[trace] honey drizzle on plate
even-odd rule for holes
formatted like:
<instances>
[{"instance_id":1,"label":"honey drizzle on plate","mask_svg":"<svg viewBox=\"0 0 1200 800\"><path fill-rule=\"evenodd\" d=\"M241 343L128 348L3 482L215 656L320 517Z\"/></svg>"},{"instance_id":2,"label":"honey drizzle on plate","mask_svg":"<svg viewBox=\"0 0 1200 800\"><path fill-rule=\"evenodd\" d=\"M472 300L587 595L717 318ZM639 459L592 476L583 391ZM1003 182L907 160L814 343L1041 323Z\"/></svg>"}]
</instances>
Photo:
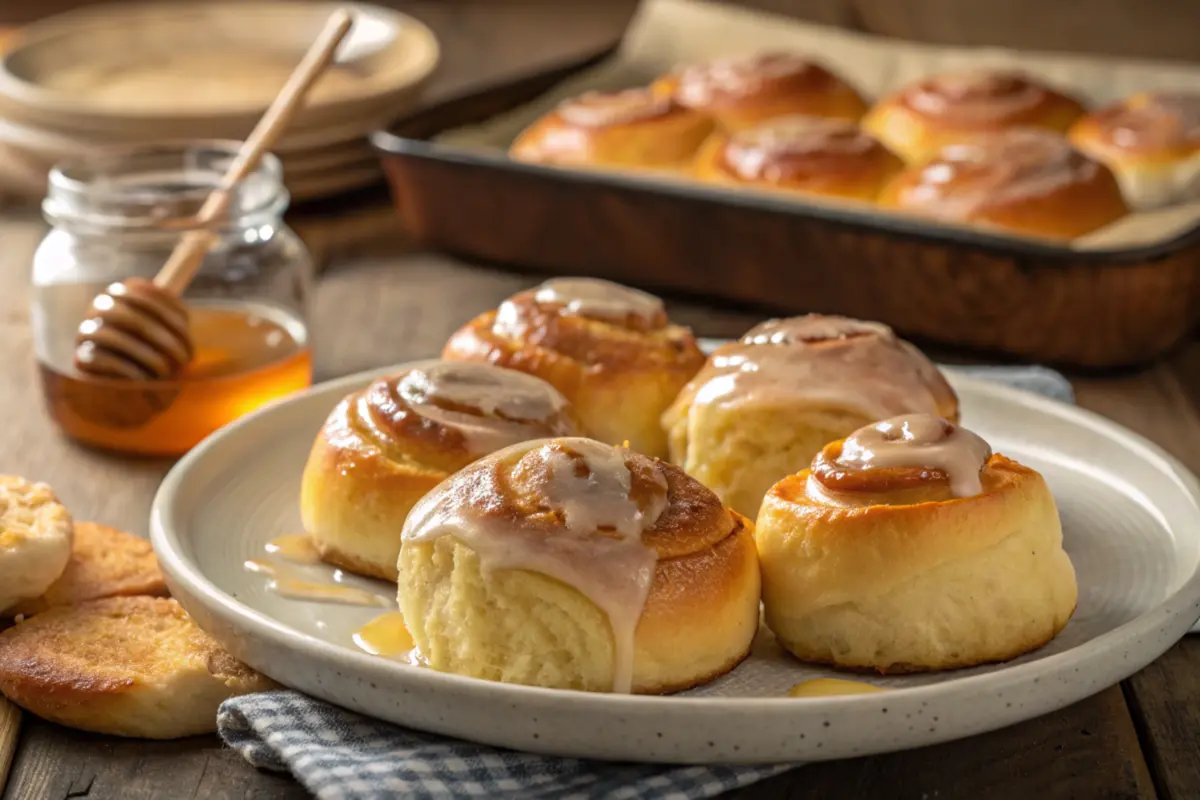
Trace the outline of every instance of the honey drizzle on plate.
<instances>
[{"instance_id":1,"label":"honey drizzle on plate","mask_svg":"<svg viewBox=\"0 0 1200 800\"><path fill-rule=\"evenodd\" d=\"M795 684L788 692L788 696L794 698L805 698L877 693L887 691L882 687L863 682L832 678L817 678Z\"/></svg>"},{"instance_id":2,"label":"honey drizzle on plate","mask_svg":"<svg viewBox=\"0 0 1200 800\"><path fill-rule=\"evenodd\" d=\"M320 556L309 534L285 534L274 539L267 543L265 549L267 553L298 564L317 564L321 562Z\"/></svg>"},{"instance_id":3,"label":"honey drizzle on plate","mask_svg":"<svg viewBox=\"0 0 1200 800\"><path fill-rule=\"evenodd\" d=\"M294 599L365 606L390 607L390 600L365 590L333 583L320 583L307 580L297 573L292 572L282 565L259 559L251 559L244 562L244 567L249 571L266 575L270 578L269 586L280 596Z\"/></svg>"},{"instance_id":4,"label":"honey drizzle on plate","mask_svg":"<svg viewBox=\"0 0 1200 800\"><path fill-rule=\"evenodd\" d=\"M415 643L411 634L406 627L402 613L398 611L390 611L375 617L357 630L353 635L353 640L358 647L369 654L385 657L393 657L411 654L415 647Z\"/></svg>"},{"instance_id":5,"label":"honey drizzle on plate","mask_svg":"<svg viewBox=\"0 0 1200 800\"><path fill-rule=\"evenodd\" d=\"M314 565L320 563L320 555L308 534L285 534L271 540L264 548L268 554L275 556L277 560L251 559L244 562L244 568L248 571L264 575L271 578L267 586L281 596L293 599L374 607L391 607L390 600L363 589L342 585L339 580L340 570L334 573L333 583L313 582L281 561L302 565Z\"/></svg>"}]
</instances>

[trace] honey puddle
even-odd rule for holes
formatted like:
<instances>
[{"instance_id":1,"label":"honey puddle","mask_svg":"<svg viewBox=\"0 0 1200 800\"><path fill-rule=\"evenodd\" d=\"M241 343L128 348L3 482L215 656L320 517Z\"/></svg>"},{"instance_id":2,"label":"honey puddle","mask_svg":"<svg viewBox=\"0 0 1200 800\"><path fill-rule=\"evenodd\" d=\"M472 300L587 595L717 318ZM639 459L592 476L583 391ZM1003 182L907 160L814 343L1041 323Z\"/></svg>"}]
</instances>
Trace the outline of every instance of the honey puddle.
<instances>
[{"instance_id":1,"label":"honey puddle","mask_svg":"<svg viewBox=\"0 0 1200 800\"><path fill-rule=\"evenodd\" d=\"M353 636L354 643L368 654L391 657L410 653L416 645L404 622L403 615L398 611L391 611L378 616L361 627Z\"/></svg>"},{"instance_id":2,"label":"honey puddle","mask_svg":"<svg viewBox=\"0 0 1200 800\"><path fill-rule=\"evenodd\" d=\"M250 571L271 577L270 587L281 596L293 599L387 608L393 605L389 599L365 590L333 583L319 583L307 580L280 564L252 558L244 563L244 568Z\"/></svg>"},{"instance_id":3,"label":"honey puddle","mask_svg":"<svg viewBox=\"0 0 1200 800\"><path fill-rule=\"evenodd\" d=\"M875 693L887 690L869 683L831 678L819 678L801 682L795 685L788 692L788 697L802 698Z\"/></svg>"},{"instance_id":4,"label":"honey puddle","mask_svg":"<svg viewBox=\"0 0 1200 800\"><path fill-rule=\"evenodd\" d=\"M292 562L303 564L317 564L321 562L320 556L310 536L306 534L285 534L270 541L265 548L266 552Z\"/></svg>"}]
</instances>

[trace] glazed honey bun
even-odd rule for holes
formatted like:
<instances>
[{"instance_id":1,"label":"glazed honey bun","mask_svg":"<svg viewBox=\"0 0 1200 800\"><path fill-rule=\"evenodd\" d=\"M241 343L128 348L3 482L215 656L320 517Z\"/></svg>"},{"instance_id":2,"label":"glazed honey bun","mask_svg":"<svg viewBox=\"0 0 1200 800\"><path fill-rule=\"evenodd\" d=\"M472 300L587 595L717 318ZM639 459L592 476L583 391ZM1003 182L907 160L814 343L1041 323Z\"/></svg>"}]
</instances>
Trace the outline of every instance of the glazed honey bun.
<instances>
[{"instance_id":1,"label":"glazed honey bun","mask_svg":"<svg viewBox=\"0 0 1200 800\"><path fill-rule=\"evenodd\" d=\"M710 488L729 506L753 519L768 488L784 477L806 466L827 442L846 436L871 421L911 412L935 413L956 421L959 413L956 395L937 368L917 348L902 340L887 325L835 316L810 315L764 322L735 342L718 348L663 416L662 423L668 433L671 460Z\"/></svg>"},{"instance_id":2,"label":"glazed honey bun","mask_svg":"<svg viewBox=\"0 0 1200 800\"><path fill-rule=\"evenodd\" d=\"M314 443L302 477L301 509L304 526L325 561L361 575L395 580L401 524L414 504L446 477L481 456L519 442L551 436L576 435L581 431L568 401L550 385L530 375L485 364L434 362L420 364L395 376L381 378L343 399L329 416Z\"/></svg>"},{"instance_id":3,"label":"glazed honey bun","mask_svg":"<svg viewBox=\"0 0 1200 800\"><path fill-rule=\"evenodd\" d=\"M751 522L725 509L709 490L677 468L626 449L583 438L560 438L519 444L480 459L447 480L418 504L404 523L397 600L420 661L437 670L502 682L598 692L666 693L698 685L730 670L746 656L759 622L760 583Z\"/></svg>"},{"instance_id":4,"label":"glazed honey bun","mask_svg":"<svg viewBox=\"0 0 1200 800\"><path fill-rule=\"evenodd\" d=\"M1015 129L978 136L946 147L925 164L907 169L885 187L879 198L880 205L947 222L978 225L1027 236L1065 241L1092 232L1125 216L1129 211L1113 174L1106 166L1073 148L1063 136L1033 129Z\"/></svg>"},{"instance_id":5,"label":"glazed honey bun","mask_svg":"<svg viewBox=\"0 0 1200 800\"><path fill-rule=\"evenodd\" d=\"M1031 127L1063 133L1085 112L1082 105L1076 100L1020 72L984 70L936 75L908 86L884 99L867 113L862 122L863 126L893 151L911 163L923 162L944 146L959 140L963 135L996 131L1017 127Z\"/></svg>"},{"instance_id":6,"label":"glazed honey bun","mask_svg":"<svg viewBox=\"0 0 1200 800\"><path fill-rule=\"evenodd\" d=\"M677 104L670 98L642 88L611 92L592 91L564 101L517 136L509 149L510 156L517 160L567 166L668 170L686 166L714 125L707 117Z\"/></svg>"},{"instance_id":7,"label":"glazed honey bun","mask_svg":"<svg viewBox=\"0 0 1200 800\"><path fill-rule=\"evenodd\" d=\"M884 673L948 669L1010 659L1045 645L1065 627L1076 606L1077 586L1073 567L1062 545L1062 531L1054 500L1041 474L997 453L978 435L936 415L910 414L876 422L826 446L808 468L779 482L768 492L759 515L756 537L762 567L765 620L783 646L801 660Z\"/></svg>"},{"instance_id":8,"label":"glazed honey bun","mask_svg":"<svg viewBox=\"0 0 1200 800\"><path fill-rule=\"evenodd\" d=\"M795 114L835 118L855 122L866 112L866 104L855 89L824 66L798 53L775 51L720 59L688 66L657 81L654 89L661 95L670 95L682 106L711 115L725 131L736 131L773 118Z\"/></svg>"},{"instance_id":9,"label":"glazed honey bun","mask_svg":"<svg viewBox=\"0 0 1200 800\"><path fill-rule=\"evenodd\" d=\"M695 170L697 177L708 182L741 185L868 201L874 201L883 186L903 168L903 162L853 122L836 119L794 115L774 119L739 131L731 135L715 134L705 143L696 159Z\"/></svg>"},{"instance_id":10,"label":"glazed honey bun","mask_svg":"<svg viewBox=\"0 0 1200 800\"><path fill-rule=\"evenodd\" d=\"M1103 162L1114 172L1129 203L1137 208L1146 209L1200 199L1200 93L1143 92L1086 116L1072 127L1069 137L1076 147Z\"/></svg>"},{"instance_id":11,"label":"glazed honey bun","mask_svg":"<svg viewBox=\"0 0 1200 800\"><path fill-rule=\"evenodd\" d=\"M557 278L505 300L497 310L485 312L451 336L442 353L445 359L490 363L534 374L556 387L572 402L589 436L614 445L629 442L633 449L654 457L666 456L666 439L659 423L660 414L705 361L690 330L669 322L661 300L649 294L606 281L583 278Z\"/></svg>"}]
</instances>

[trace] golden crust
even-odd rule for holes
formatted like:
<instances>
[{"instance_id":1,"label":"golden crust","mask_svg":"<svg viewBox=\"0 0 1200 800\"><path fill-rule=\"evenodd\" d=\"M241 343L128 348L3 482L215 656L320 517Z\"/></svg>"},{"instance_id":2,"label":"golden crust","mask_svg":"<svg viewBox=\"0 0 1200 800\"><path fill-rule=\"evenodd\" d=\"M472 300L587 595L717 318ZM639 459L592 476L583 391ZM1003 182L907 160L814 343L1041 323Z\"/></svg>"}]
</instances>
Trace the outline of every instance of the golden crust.
<instances>
[{"instance_id":1,"label":"golden crust","mask_svg":"<svg viewBox=\"0 0 1200 800\"><path fill-rule=\"evenodd\" d=\"M536 571L519 568L485 569L481 557L465 542L446 534L433 539L405 540L400 557L399 604L409 630L427 663L433 668L491 680L591 691L611 691L617 656L616 624L578 588ZM655 474L665 482L665 506L640 541L657 553L647 595L634 628L627 628L633 637L632 690L638 693L668 693L698 685L730 670L747 655L759 623L760 578L751 522L723 508L714 495L677 467L626 450L624 458L631 474L630 499L662 491ZM537 486L544 480L519 452L508 458L476 463L441 490L452 509L467 504L488 536L552 536L561 531L562 520L544 511Z\"/></svg>"},{"instance_id":2,"label":"golden crust","mask_svg":"<svg viewBox=\"0 0 1200 800\"><path fill-rule=\"evenodd\" d=\"M655 457L666 456L666 438L659 421L660 415L706 360L689 329L667 323L665 316L648 327L559 313L560 309L535 302L532 292L520 293L507 301L522 323L516 331L497 330L497 311L482 313L451 336L442 353L446 359L489 363L532 374L555 386L572 403L588 435L612 445L628 441L633 450Z\"/></svg>"},{"instance_id":3,"label":"golden crust","mask_svg":"<svg viewBox=\"0 0 1200 800\"><path fill-rule=\"evenodd\" d=\"M227 697L272 688L274 683L232 658L194 624L175 600L141 596L109 598L49 610L0 633L0 689L9 699L31 713L66 726L107 734L144 738L167 739L215 731L217 706Z\"/></svg>"},{"instance_id":4,"label":"golden crust","mask_svg":"<svg viewBox=\"0 0 1200 800\"><path fill-rule=\"evenodd\" d=\"M596 119L585 124L572 117L569 110L561 107L543 116L518 135L509 148L511 158L528 162L577 167L630 170L670 171L685 167L714 125L707 117L666 100L656 98L647 90L634 89L615 93L589 93L568 103L595 104ZM606 115L599 105L612 102L614 114Z\"/></svg>"},{"instance_id":5,"label":"golden crust","mask_svg":"<svg viewBox=\"0 0 1200 800\"><path fill-rule=\"evenodd\" d=\"M1140 92L1092 112L1079 119L1069 130L1068 137L1075 146L1117 169L1127 166L1173 164L1200 154L1200 124L1187 124L1200 116L1200 95L1170 95L1152 92Z\"/></svg>"},{"instance_id":6,"label":"golden crust","mask_svg":"<svg viewBox=\"0 0 1200 800\"><path fill-rule=\"evenodd\" d=\"M777 191L873 202L885 184L903 169L903 162L875 139L850 122L799 117L787 117L745 129L740 136L757 135L755 140L741 141L724 133L714 133L699 151L693 165L694 176L705 182L728 186L744 186ZM774 141L763 141L773 135Z\"/></svg>"},{"instance_id":7,"label":"golden crust","mask_svg":"<svg viewBox=\"0 0 1200 800\"><path fill-rule=\"evenodd\" d=\"M858 92L844 80L825 67L798 54L783 52L766 52L743 58L725 59L695 65L659 78L651 88L657 93L672 97L682 105L710 116L726 131L741 130L777 117L798 114L857 121L868 108Z\"/></svg>"},{"instance_id":8,"label":"golden crust","mask_svg":"<svg viewBox=\"0 0 1200 800\"><path fill-rule=\"evenodd\" d=\"M862 119L862 126L910 164L918 164L933 156L938 150L967 136L1019 127L1032 127L1065 134L1069 127L1084 114L1084 109L1079 101L1032 78L1018 73L995 72L932 76L902 88L877 103Z\"/></svg>"},{"instance_id":9,"label":"golden crust","mask_svg":"<svg viewBox=\"0 0 1200 800\"><path fill-rule=\"evenodd\" d=\"M300 506L303 525L325 561L358 574L395 581L400 528L410 509L434 486L481 455L458 426L418 414L396 387L409 371L375 381L370 386L343 399L330 414L314 442L302 476ZM574 412L567 405L546 418L508 429L530 439L575 432L578 428ZM477 410L472 418L486 422Z\"/></svg>"},{"instance_id":10,"label":"golden crust","mask_svg":"<svg viewBox=\"0 0 1200 800\"><path fill-rule=\"evenodd\" d=\"M41 595L62 573L70 559L74 525L72 516L60 502L50 486L12 475L0 475L0 613L19 603Z\"/></svg>"},{"instance_id":11,"label":"golden crust","mask_svg":"<svg viewBox=\"0 0 1200 800\"><path fill-rule=\"evenodd\" d=\"M854 507L834 506L813 500L805 493L810 470L786 478L770 490L759 514L756 538L762 567L766 621L784 646L803 660L882 672L904 672L953 668L1006 659L1040 646L1058 634L1073 612L1078 594L1073 568L1063 549L1055 501L1040 474L999 454L991 456L981 474L983 493L972 497L914 502L907 488L903 504L889 505L886 492L874 493Z\"/></svg>"},{"instance_id":12,"label":"golden crust","mask_svg":"<svg viewBox=\"0 0 1200 800\"><path fill-rule=\"evenodd\" d=\"M882 324L820 315L806 316L760 323L739 340L720 347L662 414L661 423L667 435L671 460L717 494L724 504L751 518L756 517L764 494L779 480L810 463L814 455L831 440L846 436L870 422L898 414L927 410L955 422L960 414L957 396L938 369L923 354ZM712 388L720 389L719 397L708 396ZM757 369L742 369L751 362ZM824 328L837 328L833 336Z\"/></svg>"},{"instance_id":13,"label":"golden crust","mask_svg":"<svg viewBox=\"0 0 1200 800\"><path fill-rule=\"evenodd\" d=\"M40 597L19 603L7 613L12 616L37 614L52 607L66 606L109 597L142 595L166 597L168 589L150 543L138 537L111 527L92 522L80 522L74 524L74 538L70 560L62 574Z\"/></svg>"},{"instance_id":14,"label":"golden crust","mask_svg":"<svg viewBox=\"0 0 1200 800\"><path fill-rule=\"evenodd\" d=\"M1129 210L1114 174L1108 167L1071 148L1065 137L1027 129L1014 129L981 137L965 138L941 151L925 163L905 170L886 186L878 199L881 206L953 222L981 224L1022 234L1060 240L1076 238L1125 217Z\"/></svg>"}]
</instances>

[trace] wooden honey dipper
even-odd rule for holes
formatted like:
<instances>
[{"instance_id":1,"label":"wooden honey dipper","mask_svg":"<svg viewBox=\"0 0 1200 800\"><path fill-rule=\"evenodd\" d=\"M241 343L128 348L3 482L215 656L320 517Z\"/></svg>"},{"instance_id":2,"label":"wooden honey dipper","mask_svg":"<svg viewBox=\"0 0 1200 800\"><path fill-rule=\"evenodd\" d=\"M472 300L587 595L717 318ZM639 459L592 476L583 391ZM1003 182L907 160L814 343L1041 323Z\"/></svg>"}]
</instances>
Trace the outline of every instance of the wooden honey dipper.
<instances>
[{"instance_id":1,"label":"wooden honey dipper","mask_svg":"<svg viewBox=\"0 0 1200 800\"><path fill-rule=\"evenodd\" d=\"M154 279L131 278L112 284L93 300L90 315L79 325L73 364L78 372L95 377L135 380L164 380L175 376L192 360L194 349L190 333L188 311L180 297L200 267L216 236L209 226L227 212L237 185L257 167L264 153L270 149L295 116L309 91L333 60L338 47L352 27L353 17L345 9L334 12L318 37L239 150L216 188L210 193L194 219L199 227L184 235Z\"/></svg>"}]
</instances>

